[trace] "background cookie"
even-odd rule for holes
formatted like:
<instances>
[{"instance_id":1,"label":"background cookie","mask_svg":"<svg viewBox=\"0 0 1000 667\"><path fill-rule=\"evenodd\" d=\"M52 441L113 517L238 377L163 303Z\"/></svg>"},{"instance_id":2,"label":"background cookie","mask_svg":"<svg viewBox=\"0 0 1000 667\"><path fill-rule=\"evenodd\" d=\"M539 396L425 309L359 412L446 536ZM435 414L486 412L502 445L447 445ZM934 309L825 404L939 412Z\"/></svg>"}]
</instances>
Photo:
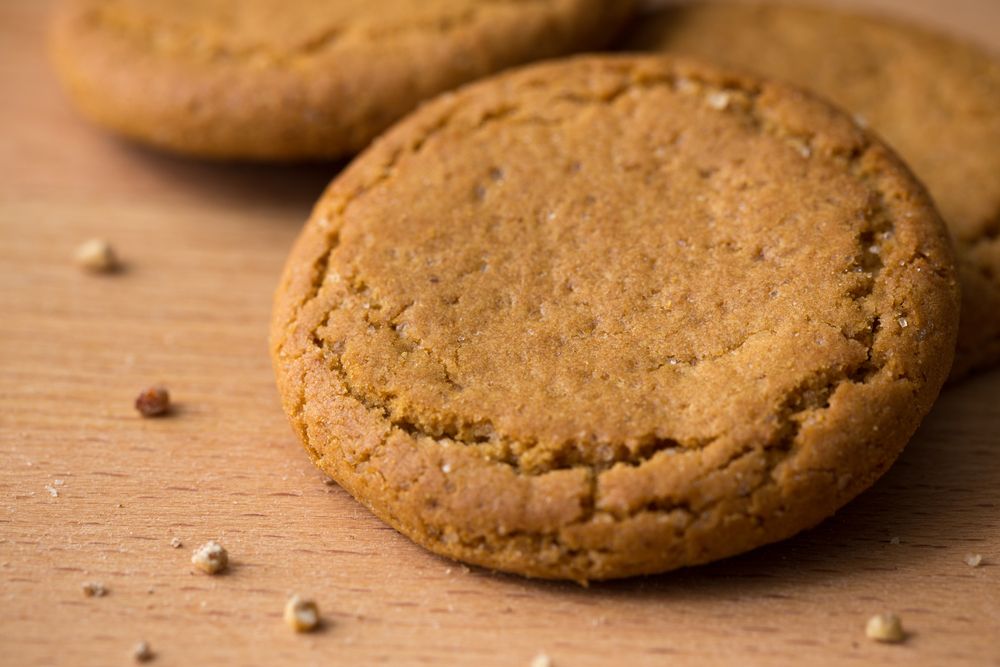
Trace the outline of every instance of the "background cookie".
<instances>
[{"instance_id":1,"label":"background cookie","mask_svg":"<svg viewBox=\"0 0 1000 667\"><path fill-rule=\"evenodd\" d=\"M390 131L334 181L296 244L277 292L271 348L285 408L314 461L389 524L437 553L499 569L536 576L587 580L654 572L723 557L790 535L821 520L874 481L890 465L928 409L948 371L957 323L957 287L945 230L922 188L886 148L840 113L797 89L727 73L694 62L609 56L569 60L526 68L437 99Z\"/></svg>"},{"instance_id":2,"label":"background cookie","mask_svg":"<svg viewBox=\"0 0 1000 667\"><path fill-rule=\"evenodd\" d=\"M641 20L626 44L632 48L674 51L710 59L809 87L854 112L890 142L929 188L957 244L963 292L962 321L953 378L1000 362L1000 62L973 46L916 28L867 17L801 7L702 3L673 8Z\"/></svg>"},{"instance_id":3,"label":"background cookie","mask_svg":"<svg viewBox=\"0 0 1000 667\"><path fill-rule=\"evenodd\" d=\"M568 0L483 2L479 0L329 0L66 0L57 16L52 43L57 70L82 112L102 125L160 148L203 157L278 160L337 157L359 150L384 128L427 97L508 66L606 44L630 12L631 0Z\"/></svg>"}]
</instances>

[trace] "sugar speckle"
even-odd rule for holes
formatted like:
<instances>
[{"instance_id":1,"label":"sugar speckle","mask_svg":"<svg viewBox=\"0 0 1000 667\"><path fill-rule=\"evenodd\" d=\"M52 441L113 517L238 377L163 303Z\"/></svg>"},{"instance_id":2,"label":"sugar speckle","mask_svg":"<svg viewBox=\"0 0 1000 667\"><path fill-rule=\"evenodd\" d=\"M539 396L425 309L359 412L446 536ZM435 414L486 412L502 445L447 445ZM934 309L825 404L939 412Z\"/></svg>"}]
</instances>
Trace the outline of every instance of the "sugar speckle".
<instances>
[{"instance_id":1,"label":"sugar speckle","mask_svg":"<svg viewBox=\"0 0 1000 667\"><path fill-rule=\"evenodd\" d=\"M730 100L730 95L723 91L718 91L710 94L705 98L709 107L716 110L724 110L729 106Z\"/></svg>"}]
</instances>

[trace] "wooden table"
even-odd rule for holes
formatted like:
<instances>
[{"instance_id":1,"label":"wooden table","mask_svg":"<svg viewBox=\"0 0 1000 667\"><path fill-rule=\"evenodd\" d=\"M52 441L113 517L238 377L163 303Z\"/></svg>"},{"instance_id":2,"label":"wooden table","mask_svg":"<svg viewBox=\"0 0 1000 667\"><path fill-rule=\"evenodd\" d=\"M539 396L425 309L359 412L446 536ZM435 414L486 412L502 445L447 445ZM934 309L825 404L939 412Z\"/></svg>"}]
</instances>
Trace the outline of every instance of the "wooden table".
<instances>
[{"instance_id":1,"label":"wooden table","mask_svg":"<svg viewBox=\"0 0 1000 667\"><path fill-rule=\"evenodd\" d=\"M526 665L542 650L560 667L608 664L639 665L787 664L1000 665L1000 372L949 389L895 468L878 485L825 524L795 539L711 566L591 587L530 581L468 568L434 557L384 526L309 465L279 408L265 346L270 300L282 260L300 224L336 166L281 168L204 165L158 156L111 139L80 122L59 94L43 56L44 1L3 0L0 7L0 578L0 665L130 665L132 644L146 638L156 653L155 665ZM1000 45L1000 4L993 0L942 3L882 1ZM110 238L128 263L123 274L85 275L70 260L74 247L92 235ZM296 637L281 622L283 603L294 590L316 597L328 622L321 633ZM131 402L141 387L159 380L168 385L178 402L174 416L160 420L138 419ZM883 609L900 612L912 636L901 646L876 645L864 637L864 620ZM228 574L214 578L191 572L190 549L213 537L226 544L235 563ZM104 598L84 598L81 583L102 581L111 592ZM982 553L985 563L975 570L962 561L967 552Z\"/></svg>"}]
</instances>

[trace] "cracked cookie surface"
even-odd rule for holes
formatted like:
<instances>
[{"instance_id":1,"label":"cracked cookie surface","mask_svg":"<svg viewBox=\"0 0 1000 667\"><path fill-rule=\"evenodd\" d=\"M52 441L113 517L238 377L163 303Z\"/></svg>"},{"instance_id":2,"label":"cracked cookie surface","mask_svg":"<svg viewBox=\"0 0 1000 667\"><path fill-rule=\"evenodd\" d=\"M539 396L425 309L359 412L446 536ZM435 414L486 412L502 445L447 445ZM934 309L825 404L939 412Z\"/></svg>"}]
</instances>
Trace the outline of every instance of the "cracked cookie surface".
<instances>
[{"instance_id":1,"label":"cracked cookie surface","mask_svg":"<svg viewBox=\"0 0 1000 667\"><path fill-rule=\"evenodd\" d=\"M923 189L889 150L840 112L799 90L681 60L611 56L573 59L519 70L436 99L389 131L333 182L297 241L276 295L271 349L285 409L313 460L376 514L423 546L448 557L530 576L592 580L655 572L717 559L792 535L826 517L874 481L894 460L934 400L951 364L958 309L954 263L943 226Z\"/></svg>"},{"instance_id":2,"label":"cracked cookie surface","mask_svg":"<svg viewBox=\"0 0 1000 667\"><path fill-rule=\"evenodd\" d=\"M203 157L226 159L285 160L340 157L358 151L386 127L430 96L512 65L602 46L615 35L631 11L631 0L293 0L64 0L57 12L51 42L54 60L63 82L81 111L94 121L124 135L167 150Z\"/></svg>"},{"instance_id":3,"label":"cracked cookie surface","mask_svg":"<svg viewBox=\"0 0 1000 667\"><path fill-rule=\"evenodd\" d=\"M763 4L700 3L668 9L640 20L625 45L635 49L668 51L704 58L808 87L857 114L896 149L929 189L948 226L957 250L963 295L962 318L952 379L1000 364L1000 59L974 46L917 28L876 18L819 9Z\"/></svg>"}]
</instances>

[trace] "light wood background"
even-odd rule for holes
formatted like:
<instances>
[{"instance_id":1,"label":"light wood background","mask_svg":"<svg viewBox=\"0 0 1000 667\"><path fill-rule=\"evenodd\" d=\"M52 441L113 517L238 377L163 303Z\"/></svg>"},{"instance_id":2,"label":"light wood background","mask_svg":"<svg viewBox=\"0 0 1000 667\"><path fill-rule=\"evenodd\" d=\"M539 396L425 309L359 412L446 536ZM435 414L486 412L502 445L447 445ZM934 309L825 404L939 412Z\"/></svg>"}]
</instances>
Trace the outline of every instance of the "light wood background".
<instances>
[{"instance_id":1,"label":"light wood background","mask_svg":"<svg viewBox=\"0 0 1000 667\"><path fill-rule=\"evenodd\" d=\"M0 629L0 665L129 665L132 643L146 638L156 653L156 665L526 665L542 650L560 667L599 665L1000 665L1000 372L949 389L897 465L876 487L818 528L787 542L721 563L662 576L591 586L537 582L467 568L432 556L387 528L310 467L278 406L265 345L271 294L287 247L336 165L285 168L210 166L157 156L106 137L78 120L60 95L44 59L43 26L48 3L35 0L0 0ZM882 0L878 3L1000 46L1000 1ZM111 238L128 264L125 272L112 276L83 275L69 260L75 246L92 235ZM329 624L316 635L295 636L280 622L283 603L294 590L316 597ZM179 406L170 419L141 420L131 407L138 390L157 380L169 386ZM864 620L883 609L900 612L912 636L901 646L874 645L864 637ZM228 575L212 578L191 572L190 549L211 537L224 543L235 562ZM110 595L85 599L79 586L88 579L105 583ZM967 552L982 553L985 564L973 570L962 561Z\"/></svg>"}]
</instances>

